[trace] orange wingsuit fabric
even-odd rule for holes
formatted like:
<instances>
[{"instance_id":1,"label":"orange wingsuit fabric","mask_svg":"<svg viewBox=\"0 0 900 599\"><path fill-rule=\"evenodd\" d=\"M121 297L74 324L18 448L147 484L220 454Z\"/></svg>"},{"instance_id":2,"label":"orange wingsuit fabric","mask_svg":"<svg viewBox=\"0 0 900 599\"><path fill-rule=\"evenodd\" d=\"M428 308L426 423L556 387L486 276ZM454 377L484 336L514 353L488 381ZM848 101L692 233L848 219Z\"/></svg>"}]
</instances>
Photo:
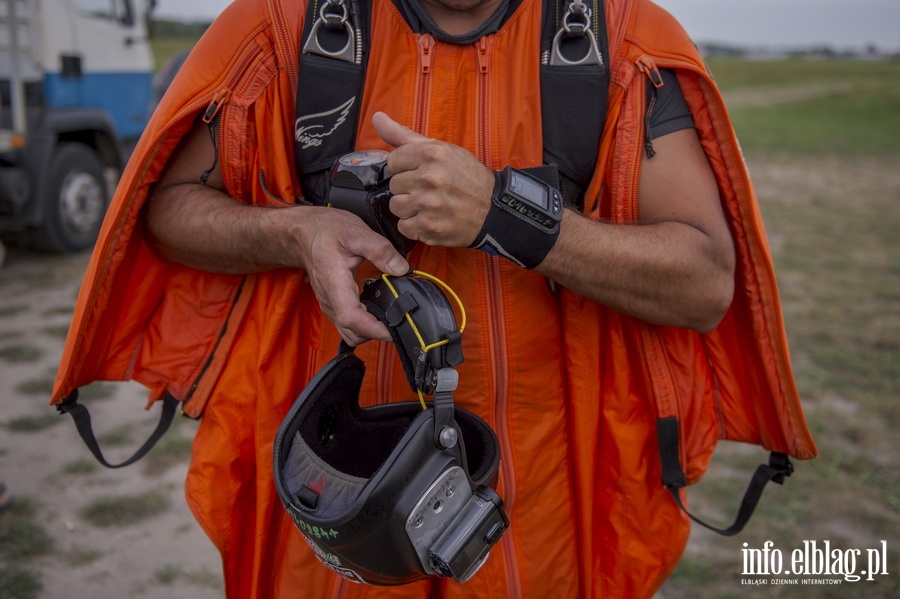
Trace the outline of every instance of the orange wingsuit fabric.
<instances>
[{"instance_id":1,"label":"orange wingsuit fabric","mask_svg":"<svg viewBox=\"0 0 900 599\"><path fill-rule=\"evenodd\" d=\"M247 204L282 208L301 194L292 164L298 45L306 8L299 0L235 0L204 35L160 105L124 173L93 254L79 298L53 394L53 403L93 380L137 380L149 387L151 404L166 391L183 402L185 415L202 418L186 486L187 502L222 555L228 597L644 597L652 595L676 565L687 540L689 523L662 485L654 424L658 417L678 416L681 435L681 460L691 483L699 480L719 439L749 442L805 460L817 451L803 418L791 372L775 280L758 207L720 95L687 36L668 14L646 0L606 2L610 49L609 110L594 178L586 194L586 214L628 226L637 219L637 184L643 148L646 72L657 66L675 69L716 177L738 255L735 299L720 327L708 334L645 324L564 290L554 292L539 275L474 250L416 247L411 264L450 283L469 311L457 401L485 418L500 436L503 451L500 489L513 524L484 567L466 586L438 580L393 589L347 584L319 565L277 500L272 481L271 446L280 421L311 375L337 352L338 336L320 311L303 271L282 270L247 276L209 274L160 261L145 243L140 209L176 145L202 112L217 101L220 160L229 194ZM542 156L538 45L541 2L526 0L500 31L469 46L454 46L412 33L389 0L374 0L371 49L357 147L384 148L370 126L371 115L378 109L428 135L464 146L490 167L539 165ZM362 401L372 403L412 399L392 347L372 341L357 350L369 365Z\"/></svg>"}]
</instances>

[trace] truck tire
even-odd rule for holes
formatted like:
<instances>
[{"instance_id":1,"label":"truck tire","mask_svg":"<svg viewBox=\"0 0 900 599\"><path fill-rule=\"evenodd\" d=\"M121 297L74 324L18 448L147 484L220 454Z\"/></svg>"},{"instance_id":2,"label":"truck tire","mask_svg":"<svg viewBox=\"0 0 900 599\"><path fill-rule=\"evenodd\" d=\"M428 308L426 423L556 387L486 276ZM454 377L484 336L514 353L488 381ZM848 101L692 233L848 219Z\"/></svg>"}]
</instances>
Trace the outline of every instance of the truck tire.
<instances>
[{"instance_id":1,"label":"truck tire","mask_svg":"<svg viewBox=\"0 0 900 599\"><path fill-rule=\"evenodd\" d=\"M107 208L108 197L103 165L97 153L89 146L75 142L65 142L58 146L51 161L44 207L44 220L34 233L35 244L41 249L57 253L74 253L90 248L96 240Z\"/></svg>"}]
</instances>

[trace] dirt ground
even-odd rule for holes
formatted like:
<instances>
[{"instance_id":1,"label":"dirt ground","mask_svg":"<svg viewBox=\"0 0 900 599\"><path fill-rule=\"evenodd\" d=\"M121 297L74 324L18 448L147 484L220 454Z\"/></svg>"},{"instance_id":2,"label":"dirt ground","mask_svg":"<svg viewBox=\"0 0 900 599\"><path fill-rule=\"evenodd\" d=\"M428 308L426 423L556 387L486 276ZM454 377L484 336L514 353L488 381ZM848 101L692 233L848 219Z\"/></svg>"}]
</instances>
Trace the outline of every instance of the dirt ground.
<instances>
[{"instance_id":1,"label":"dirt ground","mask_svg":"<svg viewBox=\"0 0 900 599\"><path fill-rule=\"evenodd\" d=\"M40 598L99 599L133 597L160 599L173 597L210 598L223 596L218 554L194 520L182 496L187 463L183 460L149 475L140 463L120 470L90 469L94 460L78 436L69 416L57 416L47 404L50 395L28 391L51 382L61 355L62 346L88 255L46 256L12 249L0 274L0 349L5 348L0 359L0 478L18 501L35 505L35 517L52 539L50 552L24 560L22 569L39 574L43 589ZM126 457L155 426L158 410L143 412L146 394L142 386L122 384L109 387L113 394L90 404L96 432L112 443L107 457L112 461ZM99 526L89 523L80 511L99 499L161 494L168 499L168 510L134 524ZM9 424L48 415L54 419L32 431L15 430ZM121 441L109 436L110 432L128 431Z\"/></svg>"}]
</instances>

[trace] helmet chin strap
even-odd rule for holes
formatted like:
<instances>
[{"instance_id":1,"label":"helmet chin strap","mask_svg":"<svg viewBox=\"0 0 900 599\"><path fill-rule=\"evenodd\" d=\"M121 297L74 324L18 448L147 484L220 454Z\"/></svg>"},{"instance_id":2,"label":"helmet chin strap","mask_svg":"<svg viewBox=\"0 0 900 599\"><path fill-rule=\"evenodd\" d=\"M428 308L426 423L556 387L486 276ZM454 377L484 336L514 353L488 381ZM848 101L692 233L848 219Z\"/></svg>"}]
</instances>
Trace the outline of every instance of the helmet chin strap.
<instances>
[{"instance_id":1,"label":"helmet chin strap","mask_svg":"<svg viewBox=\"0 0 900 599\"><path fill-rule=\"evenodd\" d=\"M454 425L454 409L453 394L458 384L458 372L452 367L441 368L437 373L437 383L435 388L433 405L435 413L434 418L434 441L437 447L449 449L455 446L459 440L457 429Z\"/></svg>"}]
</instances>

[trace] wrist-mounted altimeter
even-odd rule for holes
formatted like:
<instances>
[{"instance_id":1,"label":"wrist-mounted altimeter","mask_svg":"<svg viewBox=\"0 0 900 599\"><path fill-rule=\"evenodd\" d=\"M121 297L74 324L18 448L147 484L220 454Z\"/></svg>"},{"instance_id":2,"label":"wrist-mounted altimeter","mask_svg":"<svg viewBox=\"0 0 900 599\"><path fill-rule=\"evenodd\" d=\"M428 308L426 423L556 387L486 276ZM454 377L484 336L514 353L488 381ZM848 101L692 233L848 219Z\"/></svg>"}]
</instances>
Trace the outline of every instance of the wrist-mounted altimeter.
<instances>
[{"instance_id":1,"label":"wrist-mounted altimeter","mask_svg":"<svg viewBox=\"0 0 900 599\"><path fill-rule=\"evenodd\" d=\"M392 175L387 166L388 152L381 150L365 150L345 154L336 161L331 172L331 186L328 193L328 205L355 213L375 231L388 239L401 254L406 256L416 243L402 235L397 228L399 219L390 210L390 182Z\"/></svg>"},{"instance_id":2,"label":"wrist-mounted altimeter","mask_svg":"<svg viewBox=\"0 0 900 599\"><path fill-rule=\"evenodd\" d=\"M508 166L502 170L495 172L495 182L491 207L480 232L471 247L506 258L525 268L533 268L540 264L552 248L559 234L563 202L561 193L550 185L520 170Z\"/></svg>"}]
</instances>

